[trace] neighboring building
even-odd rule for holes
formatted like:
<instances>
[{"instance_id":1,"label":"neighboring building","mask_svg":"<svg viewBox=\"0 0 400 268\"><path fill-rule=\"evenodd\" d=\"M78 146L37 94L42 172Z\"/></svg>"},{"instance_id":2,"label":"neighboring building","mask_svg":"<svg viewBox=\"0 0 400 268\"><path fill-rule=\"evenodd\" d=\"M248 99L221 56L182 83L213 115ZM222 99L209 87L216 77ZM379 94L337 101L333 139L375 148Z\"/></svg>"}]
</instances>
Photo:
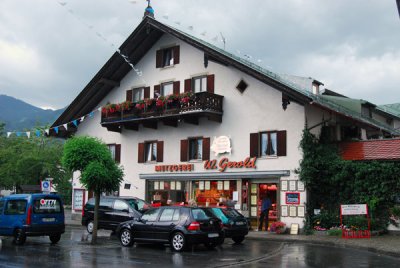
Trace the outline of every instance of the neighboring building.
<instances>
[{"instance_id":1,"label":"neighboring building","mask_svg":"<svg viewBox=\"0 0 400 268\"><path fill-rule=\"evenodd\" d=\"M141 197L149 201L165 203L169 200L173 203L186 202L194 198L199 205L216 205L228 198L238 201L236 207L256 224L262 195L268 195L273 203L270 220L279 219L287 224L296 223L303 225L306 197L306 191L294 171L299 167L302 156L299 145L304 127L310 128L317 135L323 125L330 127L336 140L363 139L374 137L390 137L400 134L395 128L400 122L398 115L386 112L367 102L361 101L347 105L345 96L322 95L320 88L322 83L314 79L280 75L273 73L188 34L146 15L140 24L120 47L121 53L128 56L136 71L117 52L111 57L52 126L59 126L57 136L86 135L98 137L108 144L116 160L124 167L125 175L119 194ZM71 122L100 107L129 100L136 104L129 110L112 113L114 108L95 114L92 119L81 122L78 128ZM78 213L90 194L78 183L78 174L74 174L73 187L73 203L74 213ZM144 109L142 103L144 99L188 93L194 94L190 99L182 95L179 101L173 98L161 107L150 105ZM62 124L69 124L66 130Z\"/></svg>"}]
</instances>

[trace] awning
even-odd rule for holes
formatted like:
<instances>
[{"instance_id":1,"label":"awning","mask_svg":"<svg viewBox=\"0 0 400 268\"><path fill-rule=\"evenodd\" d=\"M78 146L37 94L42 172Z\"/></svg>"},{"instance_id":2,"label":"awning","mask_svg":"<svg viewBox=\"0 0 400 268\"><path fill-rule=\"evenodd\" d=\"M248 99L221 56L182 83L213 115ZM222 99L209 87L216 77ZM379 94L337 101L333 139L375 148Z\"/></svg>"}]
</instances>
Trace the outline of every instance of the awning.
<instances>
[{"instance_id":1,"label":"awning","mask_svg":"<svg viewBox=\"0 0 400 268\"><path fill-rule=\"evenodd\" d=\"M188 172L176 173L161 173L143 174L139 174L139 179L156 180L179 180L183 181L190 180L210 180L233 179L261 179L274 178L286 176L290 176L290 170L276 170L272 171L264 171L242 172L200 172L192 173Z\"/></svg>"}]
</instances>

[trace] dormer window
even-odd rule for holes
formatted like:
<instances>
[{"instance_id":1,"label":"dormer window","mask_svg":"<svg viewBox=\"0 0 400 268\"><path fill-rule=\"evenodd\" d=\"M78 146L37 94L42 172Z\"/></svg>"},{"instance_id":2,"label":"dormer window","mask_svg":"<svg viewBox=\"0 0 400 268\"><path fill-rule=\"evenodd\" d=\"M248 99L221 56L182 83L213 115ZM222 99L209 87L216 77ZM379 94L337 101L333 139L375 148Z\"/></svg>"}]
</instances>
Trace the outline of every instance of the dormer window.
<instances>
[{"instance_id":1,"label":"dormer window","mask_svg":"<svg viewBox=\"0 0 400 268\"><path fill-rule=\"evenodd\" d=\"M180 54L179 56L180 51L179 46L175 46L173 47L165 48L157 51L156 54L156 68L162 68L179 64Z\"/></svg>"}]
</instances>

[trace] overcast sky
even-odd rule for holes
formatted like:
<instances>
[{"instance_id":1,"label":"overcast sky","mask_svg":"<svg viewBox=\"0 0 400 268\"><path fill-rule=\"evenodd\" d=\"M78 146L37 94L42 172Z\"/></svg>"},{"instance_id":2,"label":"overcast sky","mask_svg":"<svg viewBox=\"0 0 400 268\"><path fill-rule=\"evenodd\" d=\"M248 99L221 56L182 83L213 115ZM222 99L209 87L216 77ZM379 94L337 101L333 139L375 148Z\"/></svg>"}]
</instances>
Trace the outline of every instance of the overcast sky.
<instances>
[{"instance_id":1,"label":"overcast sky","mask_svg":"<svg viewBox=\"0 0 400 268\"><path fill-rule=\"evenodd\" d=\"M324 83L325 87L353 98L362 98L377 104L400 103L400 21L395 0L217 0L152 0L156 19L182 29L211 43L218 34L217 46L223 47L220 32L226 39L226 49L239 55L250 55L252 61L275 72L315 78ZM39 107L63 108L73 100L141 21L146 1L140 0L0 0L0 93L15 97Z\"/></svg>"}]
</instances>

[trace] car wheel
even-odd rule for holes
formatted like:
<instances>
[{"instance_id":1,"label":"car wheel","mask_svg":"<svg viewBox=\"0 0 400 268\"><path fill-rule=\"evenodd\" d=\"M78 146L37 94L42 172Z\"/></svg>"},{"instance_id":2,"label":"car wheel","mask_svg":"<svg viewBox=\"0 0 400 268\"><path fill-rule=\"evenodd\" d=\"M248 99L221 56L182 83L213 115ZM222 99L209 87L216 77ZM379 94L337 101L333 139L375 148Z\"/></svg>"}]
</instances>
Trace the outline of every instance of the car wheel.
<instances>
[{"instance_id":1,"label":"car wheel","mask_svg":"<svg viewBox=\"0 0 400 268\"><path fill-rule=\"evenodd\" d=\"M170 243L173 249L174 250L179 252L184 250L186 245L186 240L184 236L181 232L175 232L171 238L171 239Z\"/></svg>"},{"instance_id":2,"label":"car wheel","mask_svg":"<svg viewBox=\"0 0 400 268\"><path fill-rule=\"evenodd\" d=\"M55 244L60 241L61 237L61 234L56 234L54 235L50 235L49 238L53 245L54 244Z\"/></svg>"},{"instance_id":3,"label":"car wheel","mask_svg":"<svg viewBox=\"0 0 400 268\"><path fill-rule=\"evenodd\" d=\"M133 246L134 243L132 234L130 230L125 228L126 229L121 230L119 238L120 240L121 245L125 247L129 247Z\"/></svg>"},{"instance_id":4,"label":"car wheel","mask_svg":"<svg viewBox=\"0 0 400 268\"><path fill-rule=\"evenodd\" d=\"M232 237L232 239L236 244L240 244L245 238L244 236L235 236L237 237Z\"/></svg>"},{"instance_id":5,"label":"car wheel","mask_svg":"<svg viewBox=\"0 0 400 268\"><path fill-rule=\"evenodd\" d=\"M21 229L17 229L14 234L14 243L17 245L22 245L24 244L26 240L26 236L23 230Z\"/></svg>"},{"instance_id":6,"label":"car wheel","mask_svg":"<svg viewBox=\"0 0 400 268\"><path fill-rule=\"evenodd\" d=\"M94 227L94 223L91 219L89 222L88 220L87 227L86 225L88 233L91 234L92 234Z\"/></svg>"}]
</instances>

